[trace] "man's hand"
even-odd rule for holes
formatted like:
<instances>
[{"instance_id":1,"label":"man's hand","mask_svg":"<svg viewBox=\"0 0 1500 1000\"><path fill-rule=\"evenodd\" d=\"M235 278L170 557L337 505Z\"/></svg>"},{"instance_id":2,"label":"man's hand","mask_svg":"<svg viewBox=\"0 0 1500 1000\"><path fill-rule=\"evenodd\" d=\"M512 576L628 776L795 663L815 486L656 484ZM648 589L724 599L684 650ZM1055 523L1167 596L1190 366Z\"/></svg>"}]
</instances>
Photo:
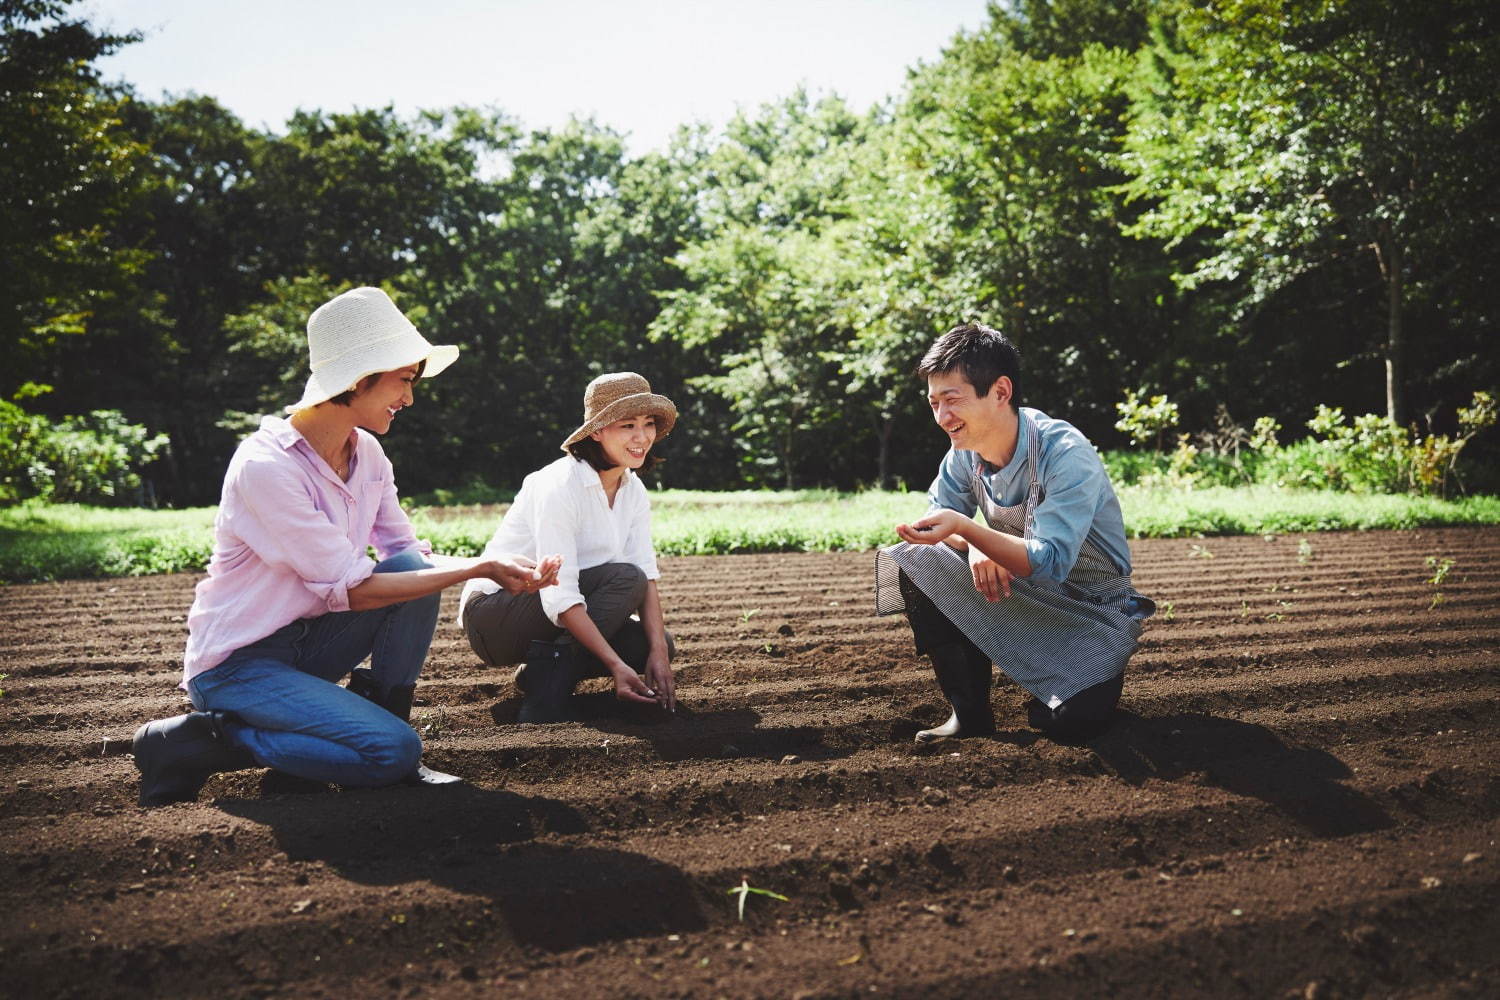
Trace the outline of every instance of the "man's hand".
<instances>
[{"instance_id":1,"label":"man's hand","mask_svg":"<svg viewBox=\"0 0 1500 1000\"><path fill-rule=\"evenodd\" d=\"M909 524L898 524L895 531L901 539L909 543L929 545L938 543L959 532L966 523L973 524L971 520L951 510L936 510Z\"/></svg>"},{"instance_id":2,"label":"man's hand","mask_svg":"<svg viewBox=\"0 0 1500 1000\"><path fill-rule=\"evenodd\" d=\"M665 649L657 650L653 649L648 655L646 663L645 676L646 683L656 692L658 703L669 712L675 713L675 688L673 675Z\"/></svg>"},{"instance_id":3,"label":"man's hand","mask_svg":"<svg viewBox=\"0 0 1500 1000\"><path fill-rule=\"evenodd\" d=\"M1011 595L1011 581L1013 574L995 562L972 545L968 550L968 559L976 590L984 596L986 600L993 603Z\"/></svg>"}]
</instances>

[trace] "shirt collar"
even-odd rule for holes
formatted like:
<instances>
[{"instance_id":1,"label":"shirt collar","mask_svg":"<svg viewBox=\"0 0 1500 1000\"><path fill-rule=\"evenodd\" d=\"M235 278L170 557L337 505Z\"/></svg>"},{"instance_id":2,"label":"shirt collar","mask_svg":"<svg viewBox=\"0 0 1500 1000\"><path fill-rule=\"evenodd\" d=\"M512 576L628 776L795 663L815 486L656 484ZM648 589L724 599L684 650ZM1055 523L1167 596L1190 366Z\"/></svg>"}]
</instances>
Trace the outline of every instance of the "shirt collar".
<instances>
[{"instance_id":1,"label":"shirt collar","mask_svg":"<svg viewBox=\"0 0 1500 1000\"><path fill-rule=\"evenodd\" d=\"M301 448L306 456L312 458L316 457L316 451L301 433L287 419L274 416L265 416L260 427L271 434L273 440L284 450L290 452ZM350 438L353 446L351 451L350 482L346 482L333 474L331 470L317 469L324 477L343 490L350 491L354 473L360 462L359 456L360 432L358 428L351 431Z\"/></svg>"},{"instance_id":2,"label":"shirt collar","mask_svg":"<svg viewBox=\"0 0 1500 1000\"><path fill-rule=\"evenodd\" d=\"M598 473L589 462L583 459L574 457L572 475L584 488L603 490L602 481ZM627 468L624 472L621 482L621 489L626 486L634 475L633 471Z\"/></svg>"},{"instance_id":3,"label":"shirt collar","mask_svg":"<svg viewBox=\"0 0 1500 1000\"><path fill-rule=\"evenodd\" d=\"M276 416L264 416L261 423L261 429L270 433L275 442L284 449L291 450L297 443L306 440L287 419Z\"/></svg>"}]
</instances>

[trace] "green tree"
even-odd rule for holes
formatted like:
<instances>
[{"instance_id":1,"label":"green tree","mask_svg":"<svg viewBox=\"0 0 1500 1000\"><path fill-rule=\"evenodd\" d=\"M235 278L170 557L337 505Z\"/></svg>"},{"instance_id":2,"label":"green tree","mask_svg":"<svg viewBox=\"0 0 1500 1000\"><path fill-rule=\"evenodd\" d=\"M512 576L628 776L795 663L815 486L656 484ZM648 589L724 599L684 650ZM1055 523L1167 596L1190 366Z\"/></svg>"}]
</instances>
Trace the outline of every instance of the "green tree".
<instances>
[{"instance_id":1,"label":"green tree","mask_svg":"<svg viewBox=\"0 0 1500 1000\"><path fill-rule=\"evenodd\" d=\"M978 319L1005 331L1020 346L1025 362L1020 397L1095 431L1110 428L1120 382L1130 380L1170 383L1175 373L1155 369L1172 364L1177 324L1158 249L1125 236L1120 229L1126 210L1115 187L1124 179L1115 162L1129 100L1125 89L1134 65L1131 52L1078 38L1061 54L1020 48L1014 35L1026 35L1004 10L994 9L987 30L955 39L939 61L916 73L902 113L910 162L941 186L948 208L949 244L942 255L949 295L966 306L951 322Z\"/></svg>"},{"instance_id":2,"label":"green tree","mask_svg":"<svg viewBox=\"0 0 1500 1000\"><path fill-rule=\"evenodd\" d=\"M112 222L129 209L136 192L145 151L124 131L120 118L129 98L102 85L95 61L139 37L98 33L85 21L68 15L71 4L60 0L0 0L0 221L0 341L8 360L0 380L0 394L8 395L24 381L52 382L60 342L90 333L97 311L129 290L148 254L110 239Z\"/></svg>"},{"instance_id":3,"label":"green tree","mask_svg":"<svg viewBox=\"0 0 1500 1000\"><path fill-rule=\"evenodd\" d=\"M815 102L801 91L753 116L740 114L727 127L725 139L702 165L708 184L701 197L704 233L676 258L687 280L683 287L662 292L665 306L650 328L655 338L673 341L712 360L710 371L690 382L727 400L737 417L732 427L744 482L796 486L806 471L826 482L830 460L842 453L829 432L842 422L846 388L839 376L839 348L849 339L842 304L847 299L851 273L844 254L855 163L852 153L864 139L870 123L832 96ZM823 443L816 455L804 446L815 437Z\"/></svg>"},{"instance_id":4,"label":"green tree","mask_svg":"<svg viewBox=\"0 0 1500 1000\"><path fill-rule=\"evenodd\" d=\"M1500 70L1492 5L1476 0L1381 2L1374 0L1220 0L1206 4L1161 3L1152 46L1143 58L1141 82L1126 148L1132 194L1150 206L1134 231L1170 241L1201 240L1206 252L1187 256L1177 278L1186 289L1218 281L1236 287L1239 306L1231 318L1238 323L1313 272L1368 259L1378 275L1380 298L1360 297L1383 317L1378 345L1383 361L1387 417L1402 425L1408 418L1408 315L1415 301L1440 298L1445 284L1465 284L1469 269L1493 270L1497 232L1495 144L1498 137L1492 85Z\"/></svg>"},{"instance_id":5,"label":"green tree","mask_svg":"<svg viewBox=\"0 0 1500 1000\"><path fill-rule=\"evenodd\" d=\"M911 152L912 138L898 119L884 120L856 152L855 184L851 197L856 219L848 229L842 259L852 274L840 312L850 337L836 354L852 400L863 405L849 408L845 432L861 412L872 422L875 433L875 485L889 488L907 471L919 477L930 474L933 456L928 454L941 441L929 428L924 388L911 376L916 363L938 333L975 316L974 303L982 297L974 271L956 265L955 250L960 246L953 211L943 187ZM897 455L913 456L907 469L898 469Z\"/></svg>"}]
</instances>

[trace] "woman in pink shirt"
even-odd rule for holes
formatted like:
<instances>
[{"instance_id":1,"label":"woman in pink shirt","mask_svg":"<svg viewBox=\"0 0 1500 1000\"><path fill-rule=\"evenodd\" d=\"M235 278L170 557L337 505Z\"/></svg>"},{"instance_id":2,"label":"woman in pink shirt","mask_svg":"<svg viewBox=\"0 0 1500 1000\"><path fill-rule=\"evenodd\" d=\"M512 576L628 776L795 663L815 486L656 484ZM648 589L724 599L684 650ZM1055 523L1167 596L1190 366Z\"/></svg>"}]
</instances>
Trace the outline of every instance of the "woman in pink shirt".
<instances>
[{"instance_id":1,"label":"woman in pink shirt","mask_svg":"<svg viewBox=\"0 0 1500 1000\"><path fill-rule=\"evenodd\" d=\"M189 615L183 686L197 711L145 724L135 733L133 751L142 776L142 806L194 799L211 773L261 765L306 778L357 787L458 781L420 765L421 740L408 724L414 689L435 629L441 589L479 578L519 595L555 584L559 558L530 559L502 554L432 565L430 546L418 540L398 502L392 468L375 436L387 433L400 410L412 404L416 380L438 374L457 358L457 347L430 345L379 288L356 288L319 307L307 322L311 378L288 420L270 416L236 451L227 471L215 526L215 549Z\"/></svg>"}]
</instances>

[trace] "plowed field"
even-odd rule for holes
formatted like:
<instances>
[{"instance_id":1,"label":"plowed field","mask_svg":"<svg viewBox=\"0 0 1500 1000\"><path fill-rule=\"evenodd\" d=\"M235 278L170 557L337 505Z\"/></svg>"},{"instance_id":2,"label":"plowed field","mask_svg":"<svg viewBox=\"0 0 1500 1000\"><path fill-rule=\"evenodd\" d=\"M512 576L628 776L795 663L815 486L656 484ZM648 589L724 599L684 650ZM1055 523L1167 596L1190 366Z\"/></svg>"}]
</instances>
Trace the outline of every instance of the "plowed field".
<instances>
[{"instance_id":1,"label":"plowed field","mask_svg":"<svg viewBox=\"0 0 1500 1000\"><path fill-rule=\"evenodd\" d=\"M1500 531L1451 530L1136 542L1136 585L1163 605L1130 668L1119 723L1087 747L1058 746L1025 730L1020 689L999 680L997 738L916 749L911 733L947 715L929 671L913 654L903 620L872 617L870 554L664 559L666 616L678 639L682 709L673 720L622 717L594 687L584 723L519 726L508 672L479 667L452 624L453 590L418 697L429 763L470 779L457 789L357 791L280 785L261 771L215 776L197 803L143 811L127 741L140 721L182 710L175 684L194 576L0 587L0 981L2 996L1059 996L1495 996L1500 955ZM744 884L788 897L748 894L741 921L731 888Z\"/></svg>"}]
</instances>

